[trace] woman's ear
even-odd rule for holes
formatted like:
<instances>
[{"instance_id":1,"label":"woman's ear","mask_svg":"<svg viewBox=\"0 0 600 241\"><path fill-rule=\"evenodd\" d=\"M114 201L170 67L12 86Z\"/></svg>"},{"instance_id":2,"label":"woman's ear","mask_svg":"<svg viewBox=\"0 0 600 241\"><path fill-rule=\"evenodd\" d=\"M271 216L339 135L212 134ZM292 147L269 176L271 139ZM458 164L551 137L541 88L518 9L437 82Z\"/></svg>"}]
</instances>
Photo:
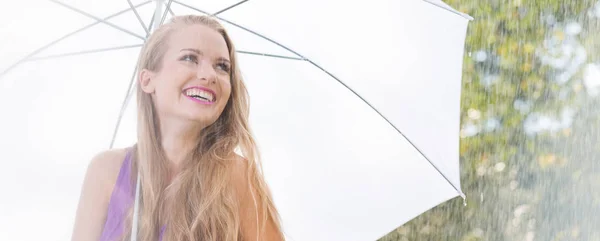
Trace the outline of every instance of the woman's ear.
<instances>
[{"instance_id":1,"label":"woman's ear","mask_svg":"<svg viewBox=\"0 0 600 241\"><path fill-rule=\"evenodd\" d=\"M155 80L154 82L155 73L151 71L146 69L142 69L139 73L138 79L141 89L146 93L151 94L155 92Z\"/></svg>"}]
</instances>

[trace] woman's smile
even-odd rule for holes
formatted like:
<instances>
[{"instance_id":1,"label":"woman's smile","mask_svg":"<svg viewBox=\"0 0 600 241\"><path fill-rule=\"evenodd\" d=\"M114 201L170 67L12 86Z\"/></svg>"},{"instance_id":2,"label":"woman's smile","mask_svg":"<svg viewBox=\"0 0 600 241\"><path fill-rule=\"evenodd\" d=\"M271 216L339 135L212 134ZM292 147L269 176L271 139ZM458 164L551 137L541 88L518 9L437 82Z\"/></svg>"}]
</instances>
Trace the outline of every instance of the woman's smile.
<instances>
[{"instance_id":1,"label":"woman's smile","mask_svg":"<svg viewBox=\"0 0 600 241\"><path fill-rule=\"evenodd\" d=\"M217 98L217 97L214 91L208 88L203 87L199 86L195 86L193 87L189 87L183 90L183 95L184 95L189 99L193 101L201 104L210 105L216 102Z\"/></svg>"}]
</instances>

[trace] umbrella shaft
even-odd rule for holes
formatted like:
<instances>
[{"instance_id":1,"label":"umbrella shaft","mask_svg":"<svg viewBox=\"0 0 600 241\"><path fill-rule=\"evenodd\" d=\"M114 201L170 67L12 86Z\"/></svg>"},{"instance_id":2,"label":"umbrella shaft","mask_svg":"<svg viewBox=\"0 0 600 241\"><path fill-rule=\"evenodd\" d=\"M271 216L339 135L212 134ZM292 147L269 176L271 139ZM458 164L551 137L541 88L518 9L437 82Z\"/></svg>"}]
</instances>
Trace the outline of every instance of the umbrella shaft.
<instances>
[{"instance_id":1,"label":"umbrella shaft","mask_svg":"<svg viewBox=\"0 0 600 241\"><path fill-rule=\"evenodd\" d=\"M153 19L154 21L150 30L151 31L155 30L160 24L162 17L162 9L164 4L164 0L155 0L156 2L156 6Z\"/></svg>"}]
</instances>

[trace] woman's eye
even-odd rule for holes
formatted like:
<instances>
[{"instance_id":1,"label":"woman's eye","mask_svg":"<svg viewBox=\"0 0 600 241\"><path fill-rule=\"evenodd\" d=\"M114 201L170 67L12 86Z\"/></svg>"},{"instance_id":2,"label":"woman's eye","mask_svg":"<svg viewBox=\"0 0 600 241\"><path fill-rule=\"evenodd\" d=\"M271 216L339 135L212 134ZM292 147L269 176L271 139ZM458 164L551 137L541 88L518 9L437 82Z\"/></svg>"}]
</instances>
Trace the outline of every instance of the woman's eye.
<instances>
[{"instance_id":1,"label":"woman's eye","mask_svg":"<svg viewBox=\"0 0 600 241\"><path fill-rule=\"evenodd\" d=\"M197 59L196 56L192 55L186 55L182 57L181 60L186 61L191 61L195 63L197 63Z\"/></svg>"},{"instance_id":2,"label":"woman's eye","mask_svg":"<svg viewBox=\"0 0 600 241\"><path fill-rule=\"evenodd\" d=\"M217 63L217 68L218 68L225 72L229 73L230 71L230 66L228 64L224 63L219 63L218 65Z\"/></svg>"}]
</instances>

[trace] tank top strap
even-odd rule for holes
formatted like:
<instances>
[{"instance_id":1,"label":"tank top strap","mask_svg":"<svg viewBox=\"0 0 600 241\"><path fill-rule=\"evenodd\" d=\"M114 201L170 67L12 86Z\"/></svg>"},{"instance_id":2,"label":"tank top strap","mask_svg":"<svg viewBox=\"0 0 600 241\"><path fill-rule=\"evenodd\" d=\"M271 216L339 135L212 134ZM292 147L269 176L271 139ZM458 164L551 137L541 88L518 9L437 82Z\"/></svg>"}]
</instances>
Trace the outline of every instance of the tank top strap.
<instances>
[{"instance_id":1,"label":"tank top strap","mask_svg":"<svg viewBox=\"0 0 600 241\"><path fill-rule=\"evenodd\" d=\"M115 240L123 235L124 221L128 211L133 203L134 195L134 188L131 176L132 162L132 150L130 147L127 151L125 158L121 166L116 182L114 186L108 206L106 219L100 239L100 241L110 241Z\"/></svg>"}]
</instances>

